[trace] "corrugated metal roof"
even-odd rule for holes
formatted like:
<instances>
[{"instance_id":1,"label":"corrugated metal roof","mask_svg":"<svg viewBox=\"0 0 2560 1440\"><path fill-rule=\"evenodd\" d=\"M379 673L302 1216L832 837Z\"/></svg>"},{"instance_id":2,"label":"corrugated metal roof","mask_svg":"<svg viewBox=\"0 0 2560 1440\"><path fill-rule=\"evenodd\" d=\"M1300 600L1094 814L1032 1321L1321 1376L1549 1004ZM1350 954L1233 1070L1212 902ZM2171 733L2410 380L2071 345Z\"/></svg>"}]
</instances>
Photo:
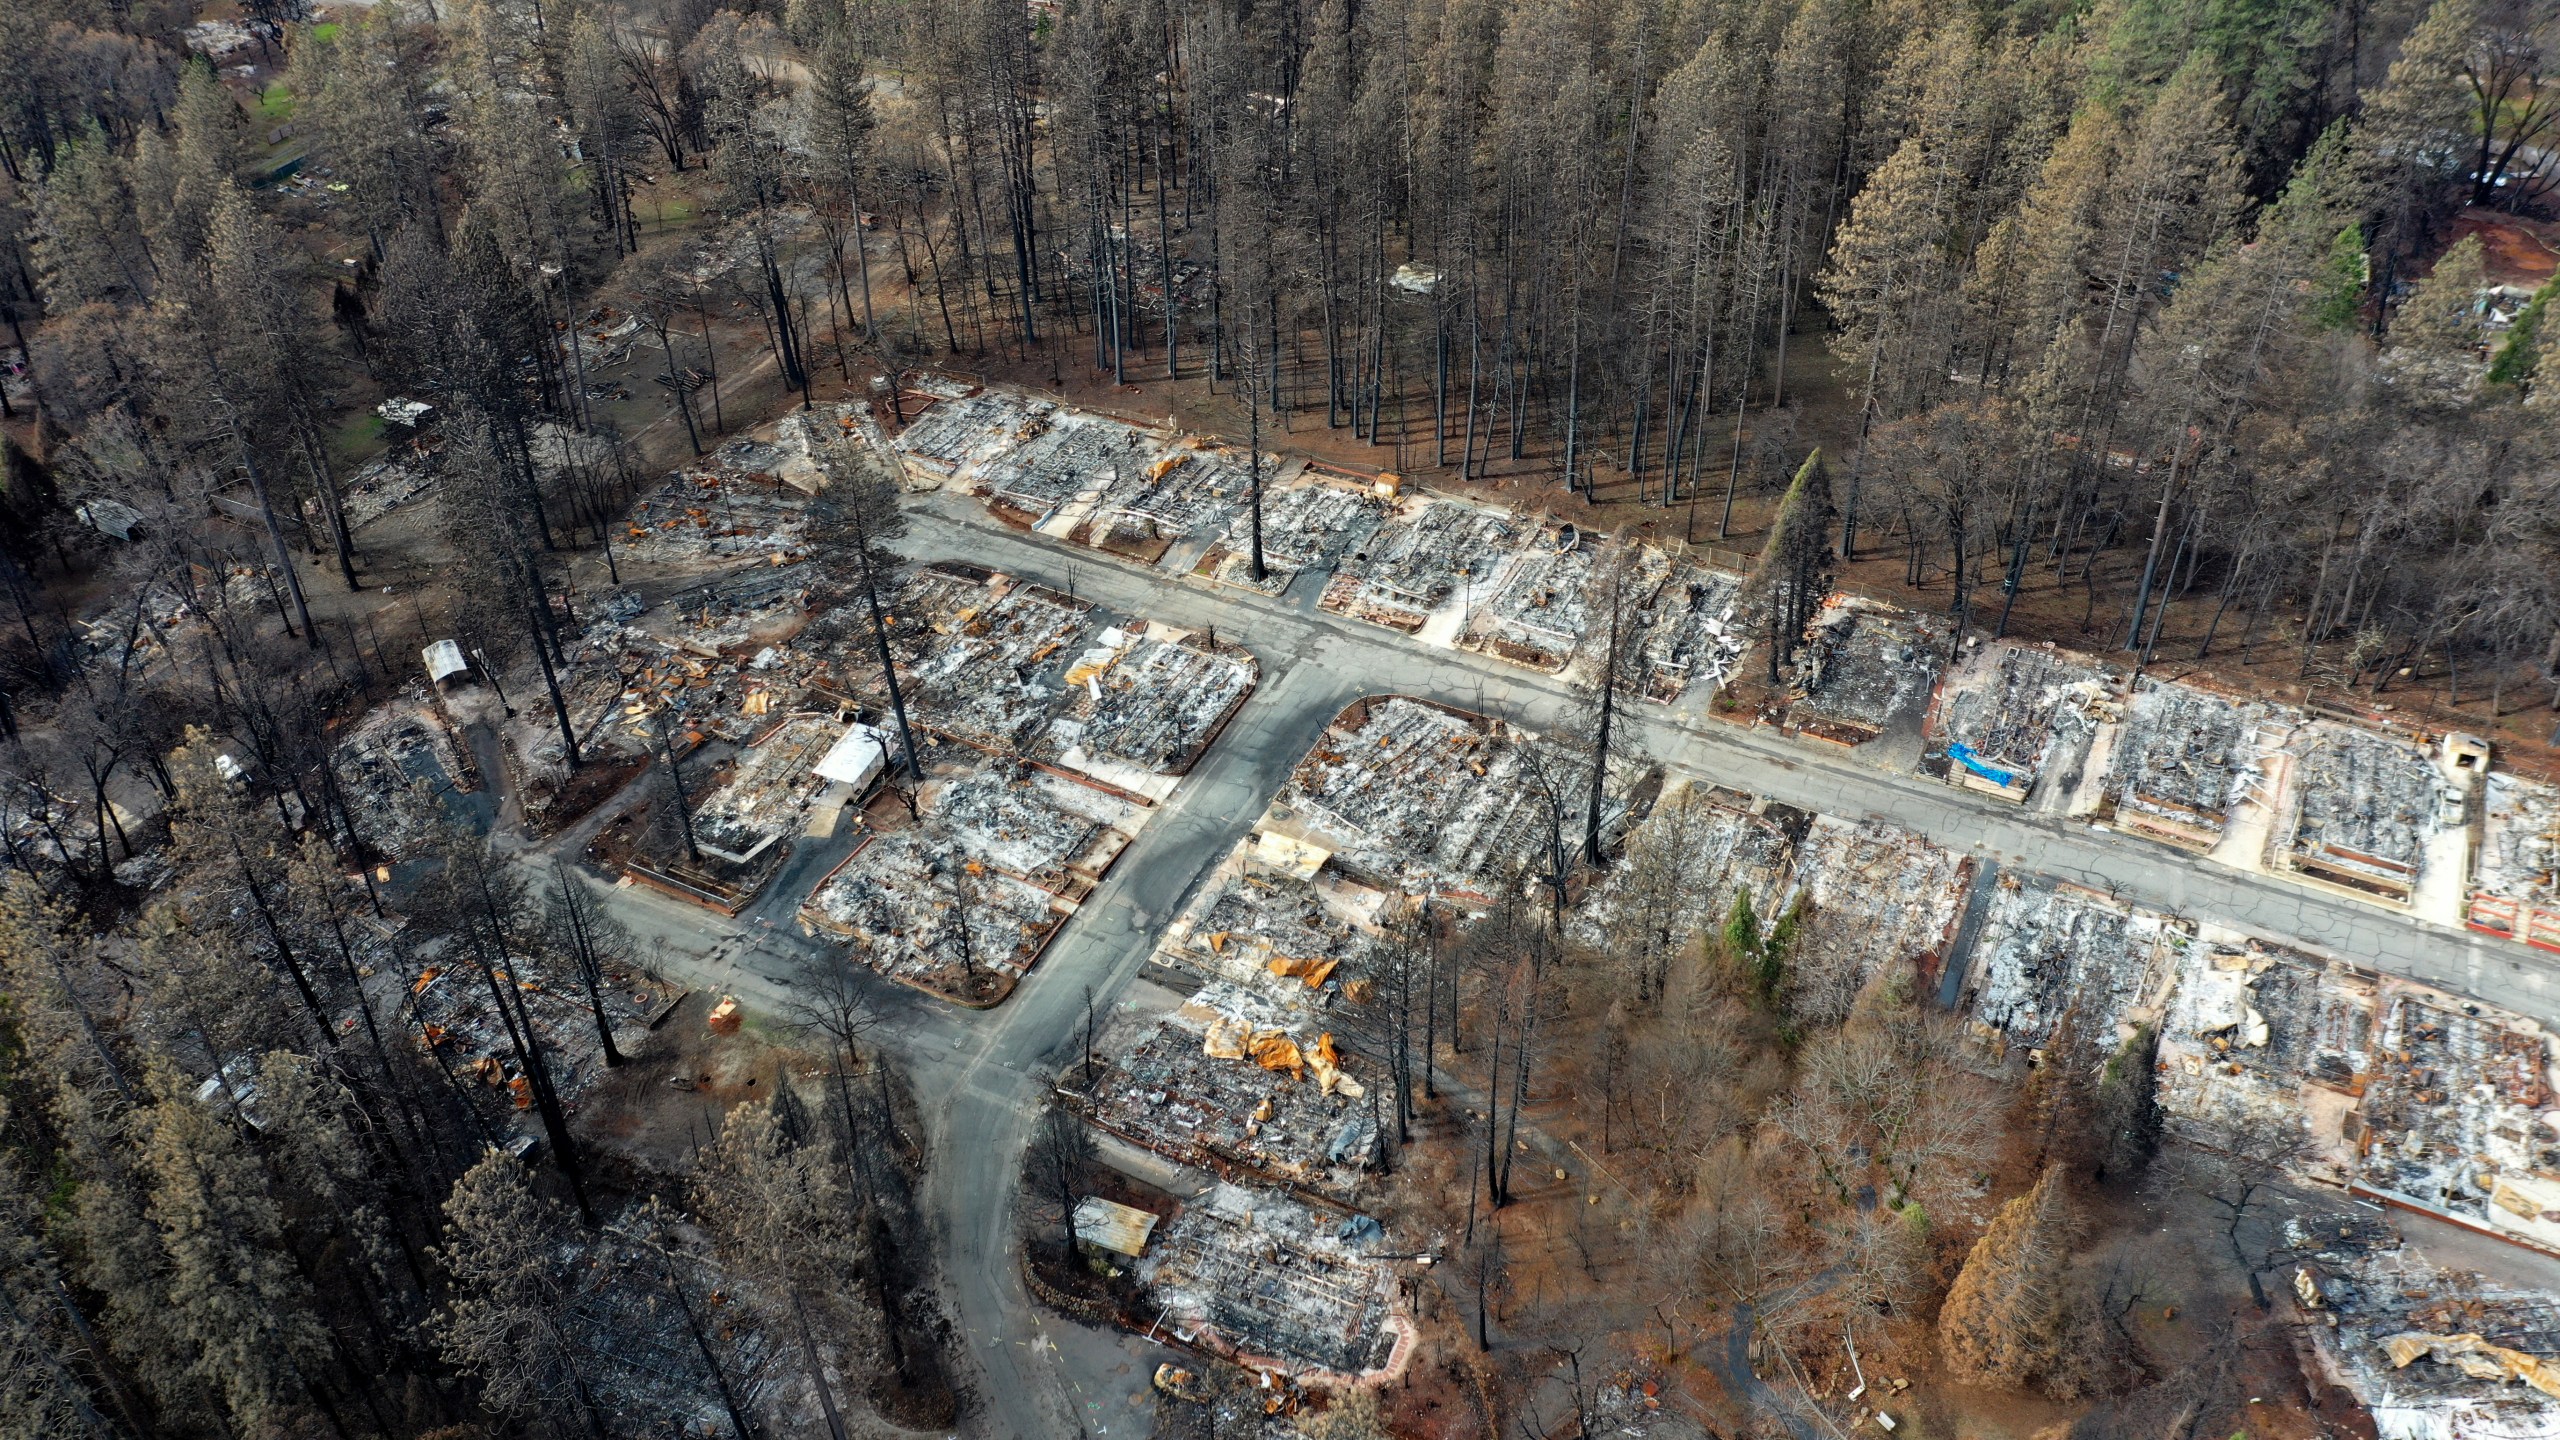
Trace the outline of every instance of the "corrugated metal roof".
<instances>
[{"instance_id":1,"label":"corrugated metal roof","mask_svg":"<svg viewBox=\"0 0 2560 1440\"><path fill-rule=\"evenodd\" d=\"M1078 1202L1075 1213L1075 1236L1080 1243L1131 1257L1140 1255L1159 1220L1157 1215L1096 1196L1089 1196Z\"/></svg>"}]
</instances>

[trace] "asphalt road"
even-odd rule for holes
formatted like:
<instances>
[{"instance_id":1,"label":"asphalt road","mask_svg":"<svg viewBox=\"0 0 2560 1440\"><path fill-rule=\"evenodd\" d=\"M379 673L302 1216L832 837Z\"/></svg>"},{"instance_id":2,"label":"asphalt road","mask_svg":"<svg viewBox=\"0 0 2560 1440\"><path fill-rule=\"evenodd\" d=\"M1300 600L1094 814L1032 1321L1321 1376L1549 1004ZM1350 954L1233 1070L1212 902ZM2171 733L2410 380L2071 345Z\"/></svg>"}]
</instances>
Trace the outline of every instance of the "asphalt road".
<instances>
[{"instance_id":1,"label":"asphalt road","mask_svg":"<svg viewBox=\"0 0 2560 1440\"><path fill-rule=\"evenodd\" d=\"M963 1011L884 982L876 988L882 1040L901 1056L931 1111L933 1168L925 1193L955 1314L975 1353L978 1431L1023 1440L1075 1434L1144 1434L1148 1412L1124 1402L1144 1384L1148 1346L1045 1315L1026 1295L1013 1241L1020 1158L1050 1079L1076 1056L1087 999L1112 1007L1201 877L1240 839L1328 720L1355 697L1386 691L1420 695L1539 728L1562 722L1579 701L1558 681L1467 653L1424 649L1386 631L1321 613L1313 604L1323 576L1307 575L1277 600L1127 565L986 520L966 498L933 494L914 503L905 549L919 559L961 557L1079 594L1127 614L1215 632L1252 649L1264 665L1260 688L1010 998L991 1012ZM2274 878L2231 870L2185 854L1736 726L1642 707L1621 732L1654 758L1714 781L1823 814L1892 820L1947 846L2193 917L2208 918L2465 993L2545 1019L2560 1018L2547 972L2524 950ZM843 964L835 948L799 936L788 918L805 891L850 841L842 836L794 857L754 908L734 922L634 887L612 891L613 902L671 976L737 996L758 1018L786 1016L797 976L811 965Z\"/></svg>"}]
</instances>

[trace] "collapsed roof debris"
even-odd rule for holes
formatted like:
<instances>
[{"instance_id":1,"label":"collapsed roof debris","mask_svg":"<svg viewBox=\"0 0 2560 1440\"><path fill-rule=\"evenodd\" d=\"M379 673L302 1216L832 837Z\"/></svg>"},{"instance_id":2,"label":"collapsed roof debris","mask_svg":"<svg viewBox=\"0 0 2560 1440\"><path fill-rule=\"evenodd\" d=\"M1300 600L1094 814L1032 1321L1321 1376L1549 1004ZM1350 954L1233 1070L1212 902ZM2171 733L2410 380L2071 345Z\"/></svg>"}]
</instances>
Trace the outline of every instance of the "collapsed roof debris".
<instances>
[{"instance_id":1,"label":"collapsed roof debris","mask_svg":"<svg viewBox=\"0 0 2560 1440\"><path fill-rule=\"evenodd\" d=\"M1082 652L1064 675L1067 705L1048 725L1034 749L1064 766L1160 800L1170 793L1170 779L1186 774L1256 685L1259 663L1240 646L1219 646L1203 635L1151 626L1143 635L1115 628L1102 631L1097 645Z\"/></svg>"},{"instance_id":2,"label":"collapsed roof debris","mask_svg":"<svg viewBox=\"0 0 2560 1440\"><path fill-rule=\"evenodd\" d=\"M460 736L429 706L423 690L413 686L399 702L377 707L337 744L331 760L334 781L345 794L348 808L364 816L366 838L396 857L408 857L425 838L413 828L419 811L408 799L421 791L435 801L478 789L476 772Z\"/></svg>"},{"instance_id":3,"label":"collapsed roof debris","mask_svg":"<svg viewBox=\"0 0 2560 1440\"><path fill-rule=\"evenodd\" d=\"M1587 763L1561 748L1493 720L1427 702L1394 696L1357 701L1336 717L1282 790L1270 820L1329 849L1334 863L1353 879L1387 890L1433 891L1479 904L1516 877L1546 873L1558 835L1570 852L1588 787ZM1626 819L1625 797L1636 789L1644 768L1627 761L1625 777L1608 786L1606 828L1617 829Z\"/></svg>"},{"instance_id":4,"label":"collapsed roof debris","mask_svg":"<svg viewBox=\"0 0 2560 1440\"><path fill-rule=\"evenodd\" d=\"M1133 1143L1230 1178L1244 1171L1283 1183L1304 1185L1346 1201L1357 1193L1377 1151L1378 1132L1365 1087L1349 1075L1332 1039L1305 1011L1236 985L1213 981L1172 1012L1156 1017L1108 1053L1105 1065L1087 1086L1080 1067L1069 1067L1065 1087L1079 1093L1091 1122Z\"/></svg>"},{"instance_id":5,"label":"collapsed roof debris","mask_svg":"<svg viewBox=\"0 0 2560 1440\"><path fill-rule=\"evenodd\" d=\"M1744 577L1704 565L1691 565L1677 572L1665 588L1645 629L1638 655L1640 693L1659 703L1674 703L1701 680L1714 689L1730 679L1749 645L1734 613Z\"/></svg>"},{"instance_id":6,"label":"collapsed roof debris","mask_svg":"<svg viewBox=\"0 0 2560 1440\"><path fill-rule=\"evenodd\" d=\"M2049 647L1994 642L1981 648L1945 678L1933 716L1931 757L1951 783L2013 800L2025 800L2040 778L2077 768L2078 753L2107 714L2112 677L2104 667Z\"/></svg>"},{"instance_id":7,"label":"collapsed roof debris","mask_svg":"<svg viewBox=\"0 0 2560 1440\"><path fill-rule=\"evenodd\" d=\"M918 800L970 858L996 870L1071 899L1081 899L1143 824L1143 807L1085 784L1011 761L996 761L979 770L928 786Z\"/></svg>"},{"instance_id":8,"label":"collapsed roof debris","mask_svg":"<svg viewBox=\"0 0 2560 1440\"><path fill-rule=\"evenodd\" d=\"M1320 601L1323 609L1407 632L1417 631L1455 595L1462 605L1489 594L1523 542L1523 531L1507 512L1448 499L1430 499L1381 527L1344 557Z\"/></svg>"},{"instance_id":9,"label":"collapsed roof debris","mask_svg":"<svg viewBox=\"0 0 2560 1440\"><path fill-rule=\"evenodd\" d=\"M2081 1039L2102 1053L2111 1052L2139 1011L2152 1007L2191 939L2191 928L2174 918L2134 907L2081 887L2005 873L1999 876L1981 935L1975 941L1969 981L1975 1023L2000 1043L2040 1047L2053 1039L2066 1012L2074 1012Z\"/></svg>"},{"instance_id":10,"label":"collapsed roof debris","mask_svg":"<svg viewBox=\"0 0 2560 1440\"><path fill-rule=\"evenodd\" d=\"M2296 872L2369 895L2406 902L2416 890L2430 836L2445 822L2443 807L2453 797L2428 753L2409 741L2358 728L2320 720L2299 731L2293 746L2292 804L2272 840L2273 859Z\"/></svg>"},{"instance_id":11,"label":"collapsed roof debris","mask_svg":"<svg viewBox=\"0 0 2560 1440\"><path fill-rule=\"evenodd\" d=\"M2113 801L2112 819L2120 828L2191 849L2208 850L2219 841L2232 808L2264 783L2258 763L2258 731L2272 717L2269 709L2191 686L2145 679L2139 682L2113 751L2105 793Z\"/></svg>"},{"instance_id":12,"label":"collapsed roof debris","mask_svg":"<svg viewBox=\"0 0 2560 1440\"><path fill-rule=\"evenodd\" d=\"M2373 977L2334 960L2207 928L2182 956L2161 1032L2159 1099L2173 1132L2211 1148L2227 1147L2243 1136L2308 1126L2315 1150L2305 1163L2341 1175L2348 1169L2343 1119L2363 1090L2371 1053L2377 987Z\"/></svg>"},{"instance_id":13,"label":"collapsed roof debris","mask_svg":"<svg viewBox=\"0 0 2560 1440\"><path fill-rule=\"evenodd\" d=\"M491 991L491 976L452 941L419 951L426 964L406 974L386 953L364 967L377 989L406 990L397 997L413 1034L443 1067L466 1082L476 1082L489 1106L501 1115L531 1111L534 1101L530 1080L518 1069L507 1017L499 1012ZM520 993L560 1100L572 1104L605 1073L601 1040L574 962L563 956L518 946L508 965L497 970L494 983ZM608 969L598 993L620 1050L636 1049L651 1022L677 994L643 969ZM368 931L357 932L360 943L373 944Z\"/></svg>"},{"instance_id":14,"label":"collapsed roof debris","mask_svg":"<svg viewBox=\"0 0 2560 1440\"><path fill-rule=\"evenodd\" d=\"M1849 970L1850 993L1890 967L1910 967L1921 977L1933 976L1953 937L1973 863L1971 858L1939 847L1913 832L1879 820L1857 821L1822 815L1812 822L1799 849L1795 891L1810 912L1803 945L1819 946Z\"/></svg>"},{"instance_id":15,"label":"collapsed roof debris","mask_svg":"<svg viewBox=\"0 0 2560 1440\"><path fill-rule=\"evenodd\" d=\"M779 555L786 561L806 556L806 512L799 496L758 481L712 471L692 471L675 473L655 491L632 506L614 543L632 563L674 571L730 566L742 561L764 563Z\"/></svg>"},{"instance_id":16,"label":"collapsed roof debris","mask_svg":"<svg viewBox=\"0 0 2560 1440\"><path fill-rule=\"evenodd\" d=\"M2516 939L2545 949L2560 950L2560 788L2499 772L2488 775L2467 915L2470 928Z\"/></svg>"},{"instance_id":17,"label":"collapsed roof debris","mask_svg":"<svg viewBox=\"0 0 2560 1440\"><path fill-rule=\"evenodd\" d=\"M1668 561L1651 547L1632 547L1584 535L1569 525L1544 530L1500 577L1469 627L1465 644L1531 669L1562 671L1588 641L1604 636L1608 623L1608 599L1602 592L1612 566L1624 563L1624 624L1647 606L1668 572Z\"/></svg>"},{"instance_id":18,"label":"collapsed roof debris","mask_svg":"<svg viewBox=\"0 0 2560 1440\"><path fill-rule=\"evenodd\" d=\"M1854 746L1876 738L1925 705L1943 664L1948 633L1944 621L1855 596L1833 595L1818 612L1796 664L1788 725L1813 738Z\"/></svg>"},{"instance_id":19,"label":"collapsed roof debris","mask_svg":"<svg viewBox=\"0 0 2560 1440\"><path fill-rule=\"evenodd\" d=\"M1266 576L1261 582L1251 578L1252 520L1249 511L1230 518L1223 538L1205 554L1196 571L1224 583L1276 595L1285 589L1301 571L1326 566L1367 540L1384 523L1385 505L1372 494L1319 480L1285 485L1266 472L1261 532Z\"/></svg>"},{"instance_id":20,"label":"collapsed roof debris","mask_svg":"<svg viewBox=\"0 0 2560 1440\"><path fill-rule=\"evenodd\" d=\"M1364 1254L1367 1244L1340 1239L1343 1223L1327 1213L1278 1195L1219 1184L1191 1202L1159 1230L1150 1254L1136 1262L1136 1275L1174 1334L1185 1342L1244 1363L1255 1361L1293 1371L1319 1371L1348 1380L1393 1367L1395 1354L1411 1344L1411 1324L1395 1312L1396 1278L1390 1264Z\"/></svg>"},{"instance_id":21,"label":"collapsed roof debris","mask_svg":"<svg viewBox=\"0 0 2560 1440\"><path fill-rule=\"evenodd\" d=\"M2545 1034L2531 1021L2406 985L2385 985L2374 1031L2375 1048L2369 1082L2358 1111L2366 1141L2359 1180L2551 1245L2560 1241L2560 1223L2543 1216L2560 1216L2560 1134Z\"/></svg>"},{"instance_id":22,"label":"collapsed roof debris","mask_svg":"<svg viewBox=\"0 0 2560 1440\"><path fill-rule=\"evenodd\" d=\"M342 483L341 500L346 525L351 533L357 533L394 513L415 503L431 489L439 473L433 468L390 454L367 463Z\"/></svg>"}]
</instances>

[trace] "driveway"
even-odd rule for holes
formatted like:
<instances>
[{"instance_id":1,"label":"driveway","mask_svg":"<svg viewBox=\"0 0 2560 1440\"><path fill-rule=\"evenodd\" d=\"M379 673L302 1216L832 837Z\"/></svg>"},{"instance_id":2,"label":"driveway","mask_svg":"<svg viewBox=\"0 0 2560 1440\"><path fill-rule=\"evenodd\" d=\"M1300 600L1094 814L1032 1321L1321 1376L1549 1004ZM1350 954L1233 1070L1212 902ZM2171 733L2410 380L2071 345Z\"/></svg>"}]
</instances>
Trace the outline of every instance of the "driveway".
<instances>
[{"instance_id":1,"label":"driveway","mask_svg":"<svg viewBox=\"0 0 2560 1440\"><path fill-rule=\"evenodd\" d=\"M990 1012L961 1010L884 981L873 987L881 1040L901 1058L932 1111L933 1168L924 1195L956 1319L975 1353L978 1432L1021 1440L1080 1434L1145 1435L1151 1411L1128 1398L1143 1391L1155 1347L1047 1315L1026 1295L1014 1242L1020 1158L1052 1077L1076 1055L1088 986L1098 1005L1113 1005L1201 878L1246 832L1328 720L1355 697L1388 691L1414 694L1545 729L1570 720L1580 698L1557 680L1463 652L1424 649L1397 635L1315 610L1316 576L1276 600L1136 567L989 521L965 497L934 494L913 501L904 549L919 561L957 556L1091 598L1122 613L1215 633L1252 649L1264 665L1260 687L1010 998ZM1625 742L1690 773L1819 813L1891 820L1949 847L2186 915L2206 917L2472 995L2545 1019L2560 1018L2548 970L2527 951L2103 831L1706 718L1699 708L1621 711ZM789 918L805 891L850 841L839 838L794 856L756 904L735 922L633 886L608 893L672 978L739 997L759 1020L780 1020L808 966L845 964L838 948L801 937Z\"/></svg>"}]
</instances>

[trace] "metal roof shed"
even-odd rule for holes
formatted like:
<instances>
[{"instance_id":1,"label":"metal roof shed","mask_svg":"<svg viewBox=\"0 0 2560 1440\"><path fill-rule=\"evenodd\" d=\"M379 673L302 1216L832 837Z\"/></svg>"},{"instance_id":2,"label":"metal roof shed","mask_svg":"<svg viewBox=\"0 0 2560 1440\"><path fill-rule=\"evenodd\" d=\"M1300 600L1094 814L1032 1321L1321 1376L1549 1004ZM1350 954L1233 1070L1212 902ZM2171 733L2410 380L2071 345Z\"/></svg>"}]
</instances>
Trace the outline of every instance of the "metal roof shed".
<instances>
[{"instance_id":1,"label":"metal roof shed","mask_svg":"<svg viewBox=\"0 0 2560 1440\"><path fill-rule=\"evenodd\" d=\"M1080 1244L1133 1258L1142 1253L1160 1217L1152 1213L1096 1196L1087 1196L1078 1203L1074 1216L1074 1236Z\"/></svg>"}]
</instances>

